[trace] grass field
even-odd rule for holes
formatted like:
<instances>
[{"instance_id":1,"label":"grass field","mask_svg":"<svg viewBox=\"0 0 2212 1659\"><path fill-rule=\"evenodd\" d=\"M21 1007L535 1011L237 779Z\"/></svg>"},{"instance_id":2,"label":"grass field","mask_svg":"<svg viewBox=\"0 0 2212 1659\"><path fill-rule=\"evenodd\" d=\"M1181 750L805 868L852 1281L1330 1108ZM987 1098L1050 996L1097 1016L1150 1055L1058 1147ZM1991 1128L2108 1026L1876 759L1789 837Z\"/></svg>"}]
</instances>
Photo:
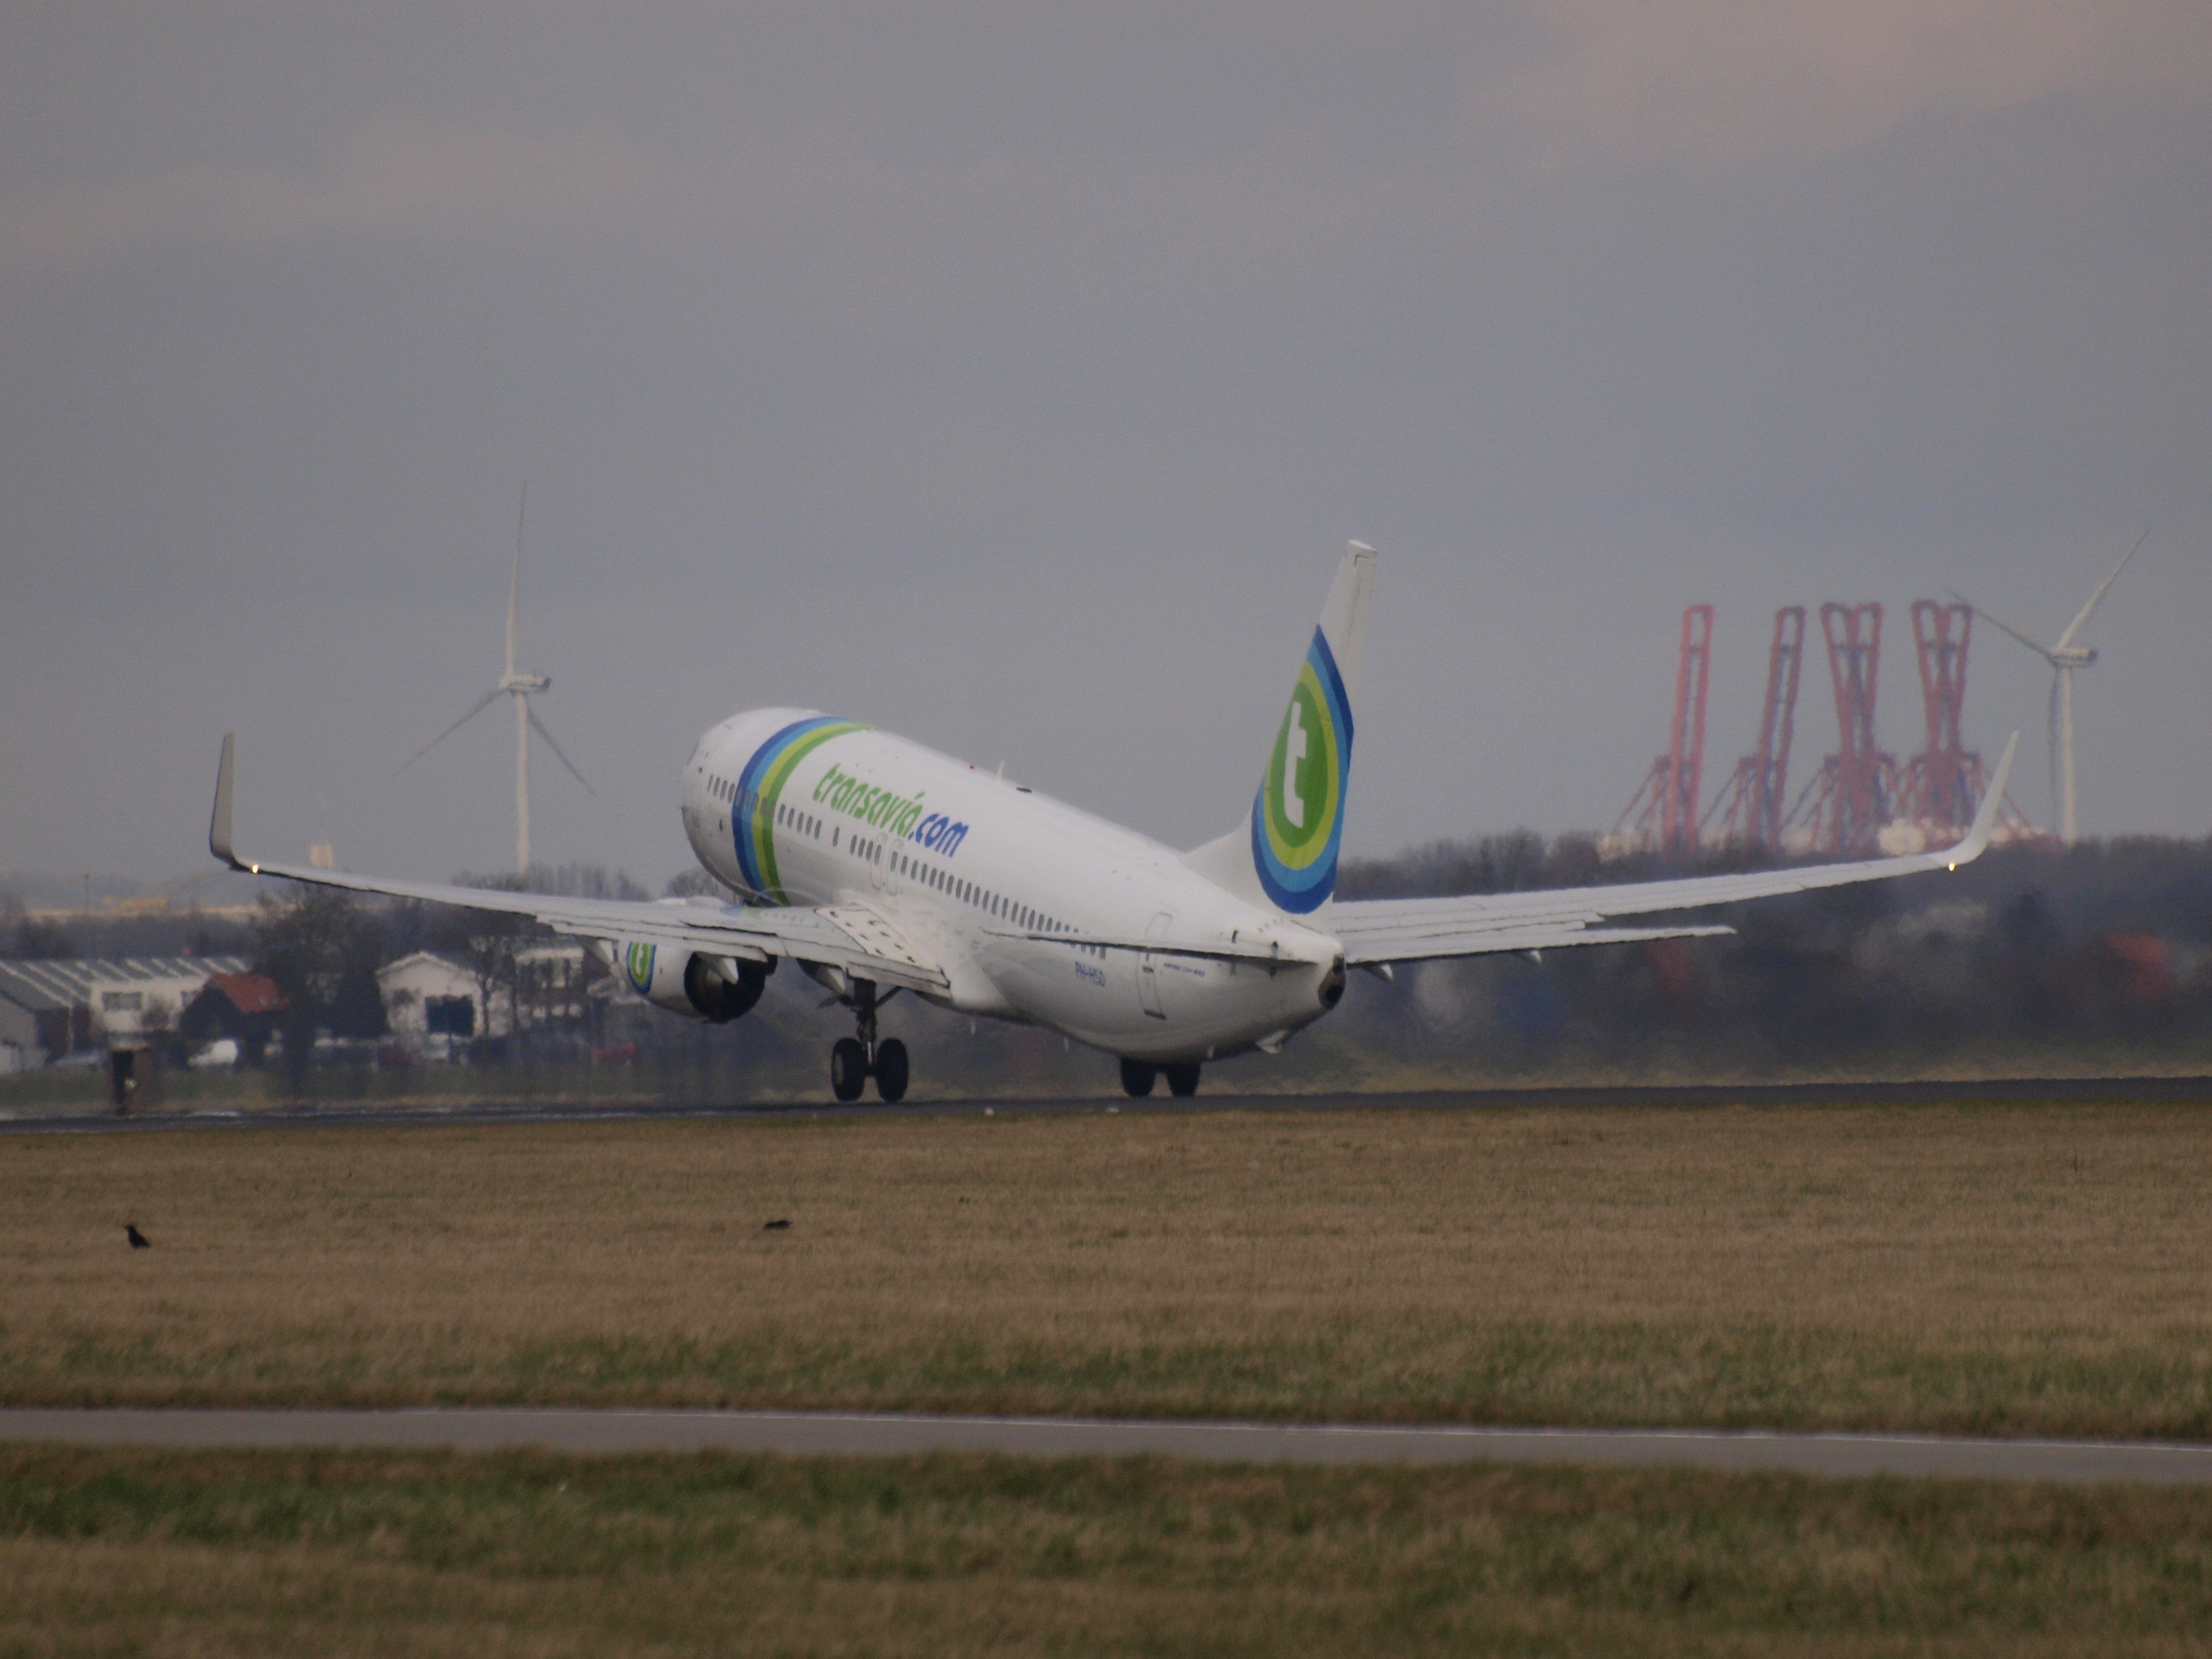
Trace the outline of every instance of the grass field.
<instances>
[{"instance_id":1,"label":"grass field","mask_svg":"<svg viewBox=\"0 0 2212 1659\"><path fill-rule=\"evenodd\" d=\"M2212 1640L2212 1493L1521 1469L1289 1470L954 1458L901 1461L0 1451L0 1655L216 1654L684 1655L691 1653L1297 1655L1434 1653L1662 1655L2203 1654Z\"/></svg>"},{"instance_id":2,"label":"grass field","mask_svg":"<svg viewBox=\"0 0 2212 1659\"><path fill-rule=\"evenodd\" d=\"M1857 1426L2206 1437L2212 1417L2212 1115L2185 1106L1157 1115L277 1131L9 1139L0 1142L0 1400L9 1403L723 1403L1295 1418ZM124 1222L137 1222L155 1248L126 1250Z\"/></svg>"}]
</instances>

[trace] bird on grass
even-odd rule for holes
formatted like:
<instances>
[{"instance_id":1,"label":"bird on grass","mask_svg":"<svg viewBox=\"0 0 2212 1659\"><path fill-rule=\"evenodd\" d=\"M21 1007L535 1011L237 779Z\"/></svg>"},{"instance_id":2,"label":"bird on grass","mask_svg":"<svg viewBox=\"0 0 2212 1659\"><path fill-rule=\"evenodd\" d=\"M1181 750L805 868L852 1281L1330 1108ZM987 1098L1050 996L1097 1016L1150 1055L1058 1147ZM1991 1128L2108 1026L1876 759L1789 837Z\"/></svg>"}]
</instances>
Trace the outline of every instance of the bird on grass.
<instances>
[{"instance_id":1,"label":"bird on grass","mask_svg":"<svg viewBox=\"0 0 2212 1659\"><path fill-rule=\"evenodd\" d=\"M130 1248L135 1250L150 1248L150 1243L133 1224L126 1224L125 1231L127 1242Z\"/></svg>"},{"instance_id":2,"label":"bird on grass","mask_svg":"<svg viewBox=\"0 0 2212 1659\"><path fill-rule=\"evenodd\" d=\"M788 1231L793 1224L787 1218L771 1219L763 1224L763 1231Z\"/></svg>"}]
</instances>

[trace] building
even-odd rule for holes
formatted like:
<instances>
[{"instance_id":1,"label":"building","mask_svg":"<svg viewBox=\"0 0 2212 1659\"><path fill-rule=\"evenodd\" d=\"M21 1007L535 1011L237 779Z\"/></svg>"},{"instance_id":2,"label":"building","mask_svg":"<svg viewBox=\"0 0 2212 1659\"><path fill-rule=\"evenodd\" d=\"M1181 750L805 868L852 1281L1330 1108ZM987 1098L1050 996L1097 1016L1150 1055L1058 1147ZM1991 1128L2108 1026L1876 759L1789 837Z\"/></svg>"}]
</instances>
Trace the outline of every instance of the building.
<instances>
[{"instance_id":1,"label":"building","mask_svg":"<svg viewBox=\"0 0 2212 1659\"><path fill-rule=\"evenodd\" d=\"M228 972L211 974L204 986L186 1006L179 1022L179 1034L196 1047L227 1039L235 1045L239 1056L249 1066L260 1066L283 1011L289 1006L287 997L273 981L264 975Z\"/></svg>"},{"instance_id":2,"label":"building","mask_svg":"<svg viewBox=\"0 0 2212 1659\"><path fill-rule=\"evenodd\" d=\"M204 957L25 960L0 960L0 1042L22 1051L28 1064L40 1064L70 1053L90 1049L128 1050L143 1048L177 1030L183 1012L215 974L244 974L247 963L239 956Z\"/></svg>"},{"instance_id":3,"label":"building","mask_svg":"<svg viewBox=\"0 0 2212 1659\"><path fill-rule=\"evenodd\" d=\"M593 1007L587 994L595 964L580 945L547 946L522 951L517 956L517 999L515 1009L522 1030L577 1031L587 1028Z\"/></svg>"},{"instance_id":4,"label":"building","mask_svg":"<svg viewBox=\"0 0 2212 1659\"><path fill-rule=\"evenodd\" d=\"M385 965L376 974L388 1028L394 1037L505 1037L520 1027L524 1033L585 1030L594 1007L587 993L592 975L581 945L553 945L521 951L514 957L513 985L494 984L487 1008L481 982L468 969L431 951L418 951Z\"/></svg>"},{"instance_id":5,"label":"building","mask_svg":"<svg viewBox=\"0 0 2212 1659\"><path fill-rule=\"evenodd\" d=\"M496 996L488 1020L479 981L466 969L430 951L417 951L383 965L375 974L388 1030L396 1037L446 1036L464 1039L505 1034L510 1021Z\"/></svg>"}]
</instances>

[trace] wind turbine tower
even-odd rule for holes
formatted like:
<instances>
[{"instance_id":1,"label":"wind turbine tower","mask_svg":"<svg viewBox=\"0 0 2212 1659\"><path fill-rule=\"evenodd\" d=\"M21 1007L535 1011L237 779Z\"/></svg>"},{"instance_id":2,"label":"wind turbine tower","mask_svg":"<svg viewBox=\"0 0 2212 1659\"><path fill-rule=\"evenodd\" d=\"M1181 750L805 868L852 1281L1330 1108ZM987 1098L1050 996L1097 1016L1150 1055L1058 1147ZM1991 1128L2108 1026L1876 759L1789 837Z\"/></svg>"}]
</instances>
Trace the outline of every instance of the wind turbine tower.
<instances>
[{"instance_id":1,"label":"wind turbine tower","mask_svg":"<svg viewBox=\"0 0 2212 1659\"><path fill-rule=\"evenodd\" d=\"M2074 673L2098 660L2098 651L2075 642L2100 603L2150 534L2148 527L2104 580L2058 638L2047 645L1982 606L1972 606L1978 614L2045 659L2053 673L2048 716L2051 781L2061 842L2070 847L2077 839L2076 785L2074 717ZM1953 590L1953 598L1972 604Z\"/></svg>"},{"instance_id":2,"label":"wind turbine tower","mask_svg":"<svg viewBox=\"0 0 2212 1659\"><path fill-rule=\"evenodd\" d=\"M532 863L527 762L529 733L533 729L589 795L596 793L562 749L531 706L531 698L550 689L550 677L522 672L518 668L520 578L526 501L526 484L518 509L518 530L506 624L505 672L493 687L460 716L403 763L401 772L465 725L503 693L512 699L515 719L516 872L526 879Z\"/></svg>"}]
</instances>

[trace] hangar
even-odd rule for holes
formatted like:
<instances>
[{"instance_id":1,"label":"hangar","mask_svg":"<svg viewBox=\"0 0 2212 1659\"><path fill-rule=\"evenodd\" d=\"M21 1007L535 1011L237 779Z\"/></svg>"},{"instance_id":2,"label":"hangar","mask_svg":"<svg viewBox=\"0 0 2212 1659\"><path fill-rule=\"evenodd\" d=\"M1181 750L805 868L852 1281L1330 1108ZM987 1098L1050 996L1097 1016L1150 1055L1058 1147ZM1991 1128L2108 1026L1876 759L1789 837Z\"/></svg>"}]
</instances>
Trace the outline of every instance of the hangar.
<instances>
[{"instance_id":1,"label":"hangar","mask_svg":"<svg viewBox=\"0 0 2212 1659\"><path fill-rule=\"evenodd\" d=\"M74 1052L98 1048L140 1046L148 1036L174 1029L183 1011L216 974L244 974L248 964L241 956L200 957L79 958L0 961L0 1044L13 1049L16 1066L37 1066Z\"/></svg>"}]
</instances>

